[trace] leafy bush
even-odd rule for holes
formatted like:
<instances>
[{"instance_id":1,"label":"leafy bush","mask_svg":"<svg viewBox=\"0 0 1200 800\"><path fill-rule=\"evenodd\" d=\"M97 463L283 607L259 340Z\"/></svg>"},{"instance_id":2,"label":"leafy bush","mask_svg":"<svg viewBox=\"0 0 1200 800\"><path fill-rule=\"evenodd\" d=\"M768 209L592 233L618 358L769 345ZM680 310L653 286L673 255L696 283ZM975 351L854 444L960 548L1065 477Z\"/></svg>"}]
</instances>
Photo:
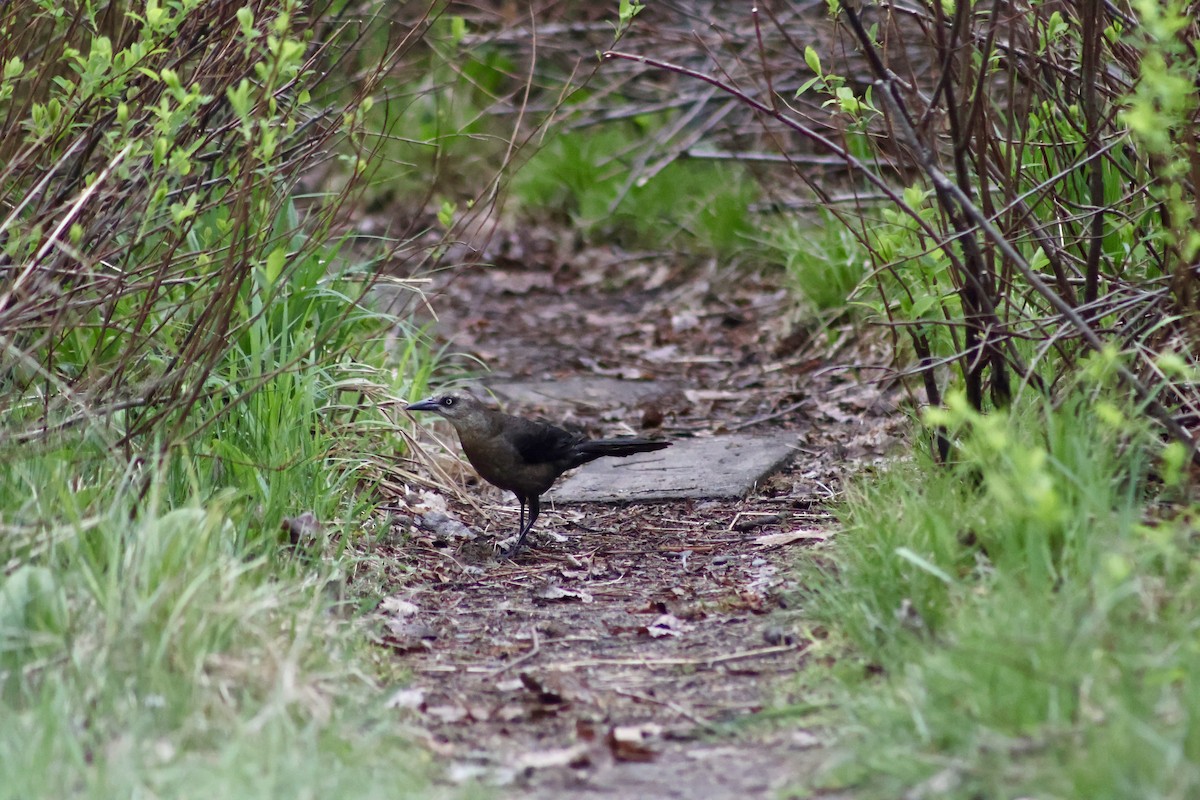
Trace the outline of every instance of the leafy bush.
<instances>
[{"instance_id":1,"label":"leafy bush","mask_svg":"<svg viewBox=\"0 0 1200 800\"><path fill-rule=\"evenodd\" d=\"M334 544L363 523L371 486L387 465L364 455L398 448L385 405L393 381L420 390L432 358L412 327L372 309L377 254L334 232L346 204L356 201L369 155L363 129L374 89L417 38L391 42L373 69L342 78L333 54L393 35L344 16L341 6L283 3L98 3L74 9L29 0L0 6L0 377L0 558L7 567L0 583L0 753L6 776L0 797L226 795L402 796L423 791L393 721L378 711L362 637L329 611L345 568ZM312 521L281 532L281 522L308 511ZM339 99L322 112L312 98Z\"/></svg>"},{"instance_id":2,"label":"leafy bush","mask_svg":"<svg viewBox=\"0 0 1200 800\"><path fill-rule=\"evenodd\" d=\"M861 299L908 347L896 346L930 406L919 429L935 450L853 489L842 512L845 528L822 571L807 570L807 606L828 625L836 654L860 667L844 689L842 723L852 727L841 769L831 778L865 797L1193 797L1200 789L1196 682L1186 664L1196 651L1197 584L1188 465L1200 464L1196 431L1197 135L1200 101L1195 79L1200 28L1188 3L1172 3L1032 4L1025 13L1005 16L979 5L934 3L893 10L842 2L828 7L838 23L835 45L807 46L787 26L797 20L768 10L753 19L755 61L744 57L749 37L722 33L734 47L703 54L719 63L707 71L635 52L609 53L630 65L699 79L766 121L795 175L823 199L833 193L805 163L841 163L848 178L840 188L856 205L848 227L871 261ZM797 252L801 277L821 272Z\"/></svg>"}]
</instances>

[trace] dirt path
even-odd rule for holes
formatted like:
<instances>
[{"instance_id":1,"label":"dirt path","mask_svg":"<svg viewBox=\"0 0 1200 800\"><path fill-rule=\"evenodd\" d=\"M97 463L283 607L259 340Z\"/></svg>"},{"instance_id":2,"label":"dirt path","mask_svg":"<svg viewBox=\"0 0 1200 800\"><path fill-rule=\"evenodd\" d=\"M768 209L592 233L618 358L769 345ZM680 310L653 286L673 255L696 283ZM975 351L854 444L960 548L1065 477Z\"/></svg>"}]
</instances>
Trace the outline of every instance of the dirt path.
<instances>
[{"instance_id":1,"label":"dirt path","mask_svg":"<svg viewBox=\"0 0 1200 800\"><path fill-rule=\"evenodd\" d=\"M584 402L556 399L512 406L599 434L651 428L676 439L737 430L788 437L797 442L795 459L742 500L669 502L627 506L562 504L544 511L532 549L514 563L495 561L491 544L516 528L516 509L510 498L476 481L461 498L421 493L400 500L411 512L399 522L407 540L386 554L395 567L394 596L384 603L385 642L414 680L389 702L410 711L450 782L478 780L522 798L738 798L775 796L821 760L822 739L816 732L790 725L756 724L755 715L786 701L811 644L802 633L802 609L789 608L790 564L813 555L834 532L825 507L846 472L882 456L893 434L894 401L845 370L823 369L831 358L861 358L839 352L836 329L814 343L802 328L788 328L789 301L781 290L745 276L683 274L656 261L620 258L601 250L558 260L552 246L508 241L539 268L523 269L496 253L498 267L461 273L439 287L433 303L452 350L475 354L490 366L495 380L517 379L554 388L569 379L602 377L653 382L653 391L622 392ZM471 474L442 459L464 483Z\"/></svg>"}]
</instances>

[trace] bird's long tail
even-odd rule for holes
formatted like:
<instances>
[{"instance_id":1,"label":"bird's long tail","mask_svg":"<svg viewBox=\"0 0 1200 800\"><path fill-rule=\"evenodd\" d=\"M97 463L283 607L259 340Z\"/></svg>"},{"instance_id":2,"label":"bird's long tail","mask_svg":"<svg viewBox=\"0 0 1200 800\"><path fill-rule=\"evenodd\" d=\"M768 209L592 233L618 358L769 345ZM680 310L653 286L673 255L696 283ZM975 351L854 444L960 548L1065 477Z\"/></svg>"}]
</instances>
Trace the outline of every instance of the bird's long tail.
<instances>
[{"instance_id":1,"label":"bird's long tail","mask_svg":"<svg viewBox=\"0 0 1200 800\"><path fill-rule=\"evenodd\" d=\"M624 437L620 438L591 440L580 443L577 447L577 452L587 460L591 460L601 457L624 457L641 453L657 451L669 447L672 442L633 437Z\"/></svg>"}]
</instances>

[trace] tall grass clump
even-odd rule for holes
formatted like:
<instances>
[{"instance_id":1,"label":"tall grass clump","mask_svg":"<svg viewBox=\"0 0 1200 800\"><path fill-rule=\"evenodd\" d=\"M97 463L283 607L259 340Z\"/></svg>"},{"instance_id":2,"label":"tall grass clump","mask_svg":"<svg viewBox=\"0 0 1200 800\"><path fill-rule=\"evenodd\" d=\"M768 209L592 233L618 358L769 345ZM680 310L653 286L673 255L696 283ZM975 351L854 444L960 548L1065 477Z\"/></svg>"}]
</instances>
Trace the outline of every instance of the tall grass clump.
<instances>
[{"instance_id":1,"label":"tall grass clump","mask_svg":"<svg viewBox=\"0 0 1200 800\"><path fill-rule=\"evenodd\" d=\"M1 797L124 796L414 796L424 790L394 722L381 707L360 638L330 607L347 568L334 546L361 522L384 464L363 454L393 448L383 405L392 387L422 383L431 358L412 330L373 307L371 291L385 247L371 251L339 231L371 168L365 119L386 75L419 41L420 25L371 27L339 4L154 2L89 4L75 9L31 0L0 7L0 526L0 694ZM366 42L389 42L369 70L345 66Z\"/></svg>"},{"instance_id":2,"label":"tall grass clump","mask_svg":"<svg viewBox=\"0 0 1200 800\"><path fill-rule=\"evenodd\" d=\"M613 125L575 130L557 135L525 162L513 181L513 194L520 211L527 215L550 214L557 222L570 224L586 234L632 247L671 248L682 251L729 256L750 248L755 230L750 207L759 194L754 180L740 165L674 160L652 175L631 182L630 174L642 145L643 127L660 128L666 121L644 121L643 126Z\"/></svg>"},{"instance_id":3,"label":"tall grass clump","mask_svg":"<svg viewBox=\"0 0 1200 800\"><path fill-rule=\"evenodd\" d=\"M1119 407L1118 392L1105 397L1078 388L1058 408L1027 396L1013 413L980 414L958 393L929 422L945 426L961 459L947 468L924 460L895 466L877 481L857 485L843 502L841 540L826 563L806 568L807 611L837 635L842 654L843 751L823 782L854 787L865 797L889 797L938 788L938 796L1141 797L1185 798L1200 792L1198 696L1188 663L1194 656L1200 583L1191 565L1198 554L1188 516L1168 507L1148 511L1163 448L1133 408Z\"/></svg>"},{"instance_id":4,"label":"tall grass clump","mask_svg":"<svg viewBox=\"0 0 1200 800\"><path fill-rule=\"evenodd\" d=\"M832 214L825 212L814 217L787 220L774 226L762 241L766 253L782 265L787 286L815 313L844 310L856 295L856 291L868 273L869 252L856 237L854 231L846 227Z\"/></svg>"}]
</instances>

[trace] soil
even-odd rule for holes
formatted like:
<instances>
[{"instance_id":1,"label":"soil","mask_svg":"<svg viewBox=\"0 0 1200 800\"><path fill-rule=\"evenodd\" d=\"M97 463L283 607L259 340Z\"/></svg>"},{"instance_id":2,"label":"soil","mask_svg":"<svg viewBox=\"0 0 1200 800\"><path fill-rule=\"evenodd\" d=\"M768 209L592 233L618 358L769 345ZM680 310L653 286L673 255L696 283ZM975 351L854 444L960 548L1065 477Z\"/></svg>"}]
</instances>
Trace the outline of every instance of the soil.
<instances>
[{"instance_id":1,"label":"soil","mask_svg":"<svg viewBox=\"0 0 1200 800\"><path fill-rule=\"evenodd\" d=\"M777 435L798 442L794 459L745 498L731 501L696 500L620 506L593 504L545 508L527 550L514 561L499 560L494 544L515 532L518 511L512 497L476 480L448 436L425 447L414 468L443 490L414 488L396 499L395 537L373 553L391 565L391 595L380 606L380 641L412 678L388 703L412 718L448 783L482 781L503 796L530 798L694 798L791 797L827 756L827 732L807 727L804 715L770 722L801 695L796 677L822 631L806 623L794 566L817 557L837 533L829 508L848 475L881 462L898 436L900 391L877 380L888 353L853 337L848 328L807 320L778 282L748 270L679 264L602 248L573 252L545 232L505 236L484 256L493 266L448 271L437 276L427 298L449 350L469 354L490 368L489 382L516 379L554 384L575 378L653 381L654 392L615 392L600 401L509 405L509 412L543 416L598 436L638 432L677 438L733 431Z\"/></svg>"}]
</instances>

